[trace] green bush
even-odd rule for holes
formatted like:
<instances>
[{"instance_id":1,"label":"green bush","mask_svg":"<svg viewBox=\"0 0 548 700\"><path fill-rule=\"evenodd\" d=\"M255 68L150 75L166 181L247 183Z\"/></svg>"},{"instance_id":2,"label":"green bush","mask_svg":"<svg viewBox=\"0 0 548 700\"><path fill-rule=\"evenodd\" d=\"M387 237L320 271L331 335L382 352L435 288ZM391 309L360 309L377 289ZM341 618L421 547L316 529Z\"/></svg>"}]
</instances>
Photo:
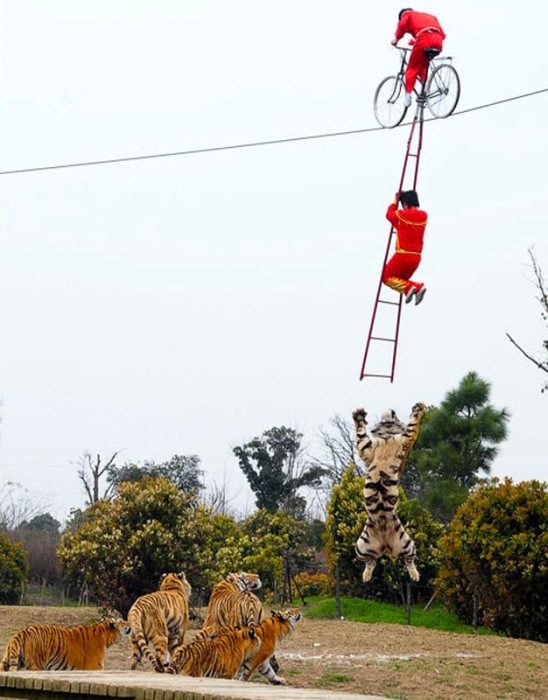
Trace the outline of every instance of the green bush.
<instances>
[{"instance_id":1,"label":"green bush","mask_svg":"<svg viewBox=\"0 0 548 700\"><path fill-rule=\"evenodd\" d=\"M321 573L312 574L307 572L303 572L295 576L295 581L301 594L305 597L312 596L325 596L330 594L332 589L332 580L328 575Z\"/></svg>"},{"instance_id":2,"label":"green bush","mask_svg":"<svg viewBox=\"0 0 548 700\"><path fill-rule=\"evenodd\" d=\"M470 622L472 618L473 597L477 596L480 618L483 624L512 636L548 642L548 630L546 623L548 608L548 495L546 484L534 481L515 484L508 478L502 483L495 479L478 488L457 511L441 544L442 557L438 581L439 590L448 605L463 620Z\"/></svg>"},{"instance_id":3,"label":"green bush","mask_svg":"<svg viewBox=\"0 0 548 700\"><path fill-rule=\"evenodd\" d=\"M196 593L212 584L211 562L215 560L213 536L214 522L208 509L196 503L193 496L185 494L167 479L147 477L139 481L121 483L117 496L111 501L99 501L84 511L81 526L62 535L58 553L65 577L73 585L87 585L90 594L97 602L106 603L118 609L124 614L138 596L156 589L161 573L183 570Z\"/></svg>"},{"instance_id":4,"label":"green bush","mask_svg":"<svg viewBox=\"0 0 548 700\"><path fill-rule=\"evenodd\" d=\"M4 534L0 533L0 604L18 604L20 601L22 588L27 575L27 563L26 554L21 544L11 542Z\"/></svg>"}]
</instances>

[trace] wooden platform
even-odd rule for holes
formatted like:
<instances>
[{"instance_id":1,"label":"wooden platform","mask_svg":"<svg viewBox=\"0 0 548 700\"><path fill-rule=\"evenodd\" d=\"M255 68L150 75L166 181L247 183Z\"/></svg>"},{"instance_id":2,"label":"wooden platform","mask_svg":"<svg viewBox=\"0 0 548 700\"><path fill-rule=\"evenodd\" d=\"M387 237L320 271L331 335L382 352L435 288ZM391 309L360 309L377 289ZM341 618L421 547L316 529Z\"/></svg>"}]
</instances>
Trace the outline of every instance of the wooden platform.
<instances>
[{"instance_id":1,"label":"wooden platform","mask_svg":"<svg viewBox=\"0 0 548 700\"><path fill-rule=\"evenodd\" d=\"M14 699L31 700L84 700L114 697L141 700L268 700L354 700L389 700L378 696L335 692L331 690L308 689L217 679L195 678L162 674L131 671L101 672L70 671L58 672L34 671L0 672L0 700Z\"/></svg>"}]
</instances>

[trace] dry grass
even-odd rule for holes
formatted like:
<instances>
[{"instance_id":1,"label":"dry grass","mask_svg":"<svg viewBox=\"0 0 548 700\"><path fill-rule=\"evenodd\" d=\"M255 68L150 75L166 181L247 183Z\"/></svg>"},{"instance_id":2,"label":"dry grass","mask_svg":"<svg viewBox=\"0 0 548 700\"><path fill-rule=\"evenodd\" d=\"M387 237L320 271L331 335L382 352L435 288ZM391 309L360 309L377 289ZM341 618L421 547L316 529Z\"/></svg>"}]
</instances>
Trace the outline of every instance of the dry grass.
<instances>
[{"instance_id":1,"label":"dry grass","mask_svg":"<svg viewBox=\"0 0 548 700\"><path fill-rule=\"evenodd\" d=\"M383 695L399 700L492 700L501 699L548 698L548 646L538 643L492 636L466 635L397 625L356 623L345 621L304 619L299 623L295 634L284 642L277 653L283 675L290 685ZM8 636L26 625L39 623L74 624L96 618L97 612L90 608L68 608L0 606L0 645L2 649ZM130 646L127 640L108 649L106 667L112 669L129 669ZM256 675L254 681L263 682Z\"/></svg>"}]
</instances>

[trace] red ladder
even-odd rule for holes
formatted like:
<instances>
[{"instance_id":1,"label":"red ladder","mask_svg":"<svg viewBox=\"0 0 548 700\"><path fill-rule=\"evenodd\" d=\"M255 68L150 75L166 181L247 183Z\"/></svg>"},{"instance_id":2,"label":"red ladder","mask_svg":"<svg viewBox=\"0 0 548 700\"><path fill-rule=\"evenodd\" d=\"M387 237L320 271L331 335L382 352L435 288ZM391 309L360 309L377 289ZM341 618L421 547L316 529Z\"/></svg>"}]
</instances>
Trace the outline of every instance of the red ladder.
<instances>
[{"instance_id":1,"label":"red ladder","mask_svg":"<svg viewBox=\"0 0 548 700\"><path fill-rule=\"evenodd\" d=\"M398 293L398 300L388 299L381 299L381 291L385 291L383 295L390 294L389 289L382 284L382 271L381 272L376 297L360 373L360 381L366 377L374 377L389 378L392 383L394 378L403 299L403 295ZM398 190L400 193L404 188L410 159L414 159L414 167L409 167L412 185L409 189L416 189L422 145L423 135L424 107L424 99L419 98L414 118L412 122ZM366 365L372 341L392 345L392 355L390 373L376 373L366 372ZM390 337L375 334L375 323L377 319L377 313L380 304L385 305L387 309L391 307L397 307L394 331ZM383 270L388 260L393 235L395 231L391 225L382 269ZM412 152L415 136L416 142L416 151Z\"/></svg>"}]
</instances>

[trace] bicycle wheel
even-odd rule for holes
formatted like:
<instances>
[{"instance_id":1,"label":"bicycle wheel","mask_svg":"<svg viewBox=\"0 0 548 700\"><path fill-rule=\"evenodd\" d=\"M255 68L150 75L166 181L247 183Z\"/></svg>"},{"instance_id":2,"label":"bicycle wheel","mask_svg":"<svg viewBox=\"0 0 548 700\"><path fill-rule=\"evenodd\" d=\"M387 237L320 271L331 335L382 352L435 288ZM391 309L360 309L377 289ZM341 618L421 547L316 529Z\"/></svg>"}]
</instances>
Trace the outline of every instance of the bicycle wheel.
<instances>
[{"instance_id":1,"label":"bicycle wheel","mask_svg":"<svg viewBox=\"0 0 548 700\"><path fill-rule=\"evenodd\" d=\"M456 108L460 95L460 80L456 70L451 64L443 63L433 69L429 79L427 87L427 104L430 112L436 118L445 118L451 115Z\"/></svg>"},{"instance_id":2,"label":"bicycle wheel","mask_svg":"<svg viewBox=\"0 0 548 700\"><path fill-rule=\"evenodd\" d=\"M374 112L376 120L382 127L389 128L393 128L399 125L404 119L407 109L404 102L404 91L402 82L399 76L389 76L382 81L377 88L374 97Z\"/></svg>"}]
</instances>

